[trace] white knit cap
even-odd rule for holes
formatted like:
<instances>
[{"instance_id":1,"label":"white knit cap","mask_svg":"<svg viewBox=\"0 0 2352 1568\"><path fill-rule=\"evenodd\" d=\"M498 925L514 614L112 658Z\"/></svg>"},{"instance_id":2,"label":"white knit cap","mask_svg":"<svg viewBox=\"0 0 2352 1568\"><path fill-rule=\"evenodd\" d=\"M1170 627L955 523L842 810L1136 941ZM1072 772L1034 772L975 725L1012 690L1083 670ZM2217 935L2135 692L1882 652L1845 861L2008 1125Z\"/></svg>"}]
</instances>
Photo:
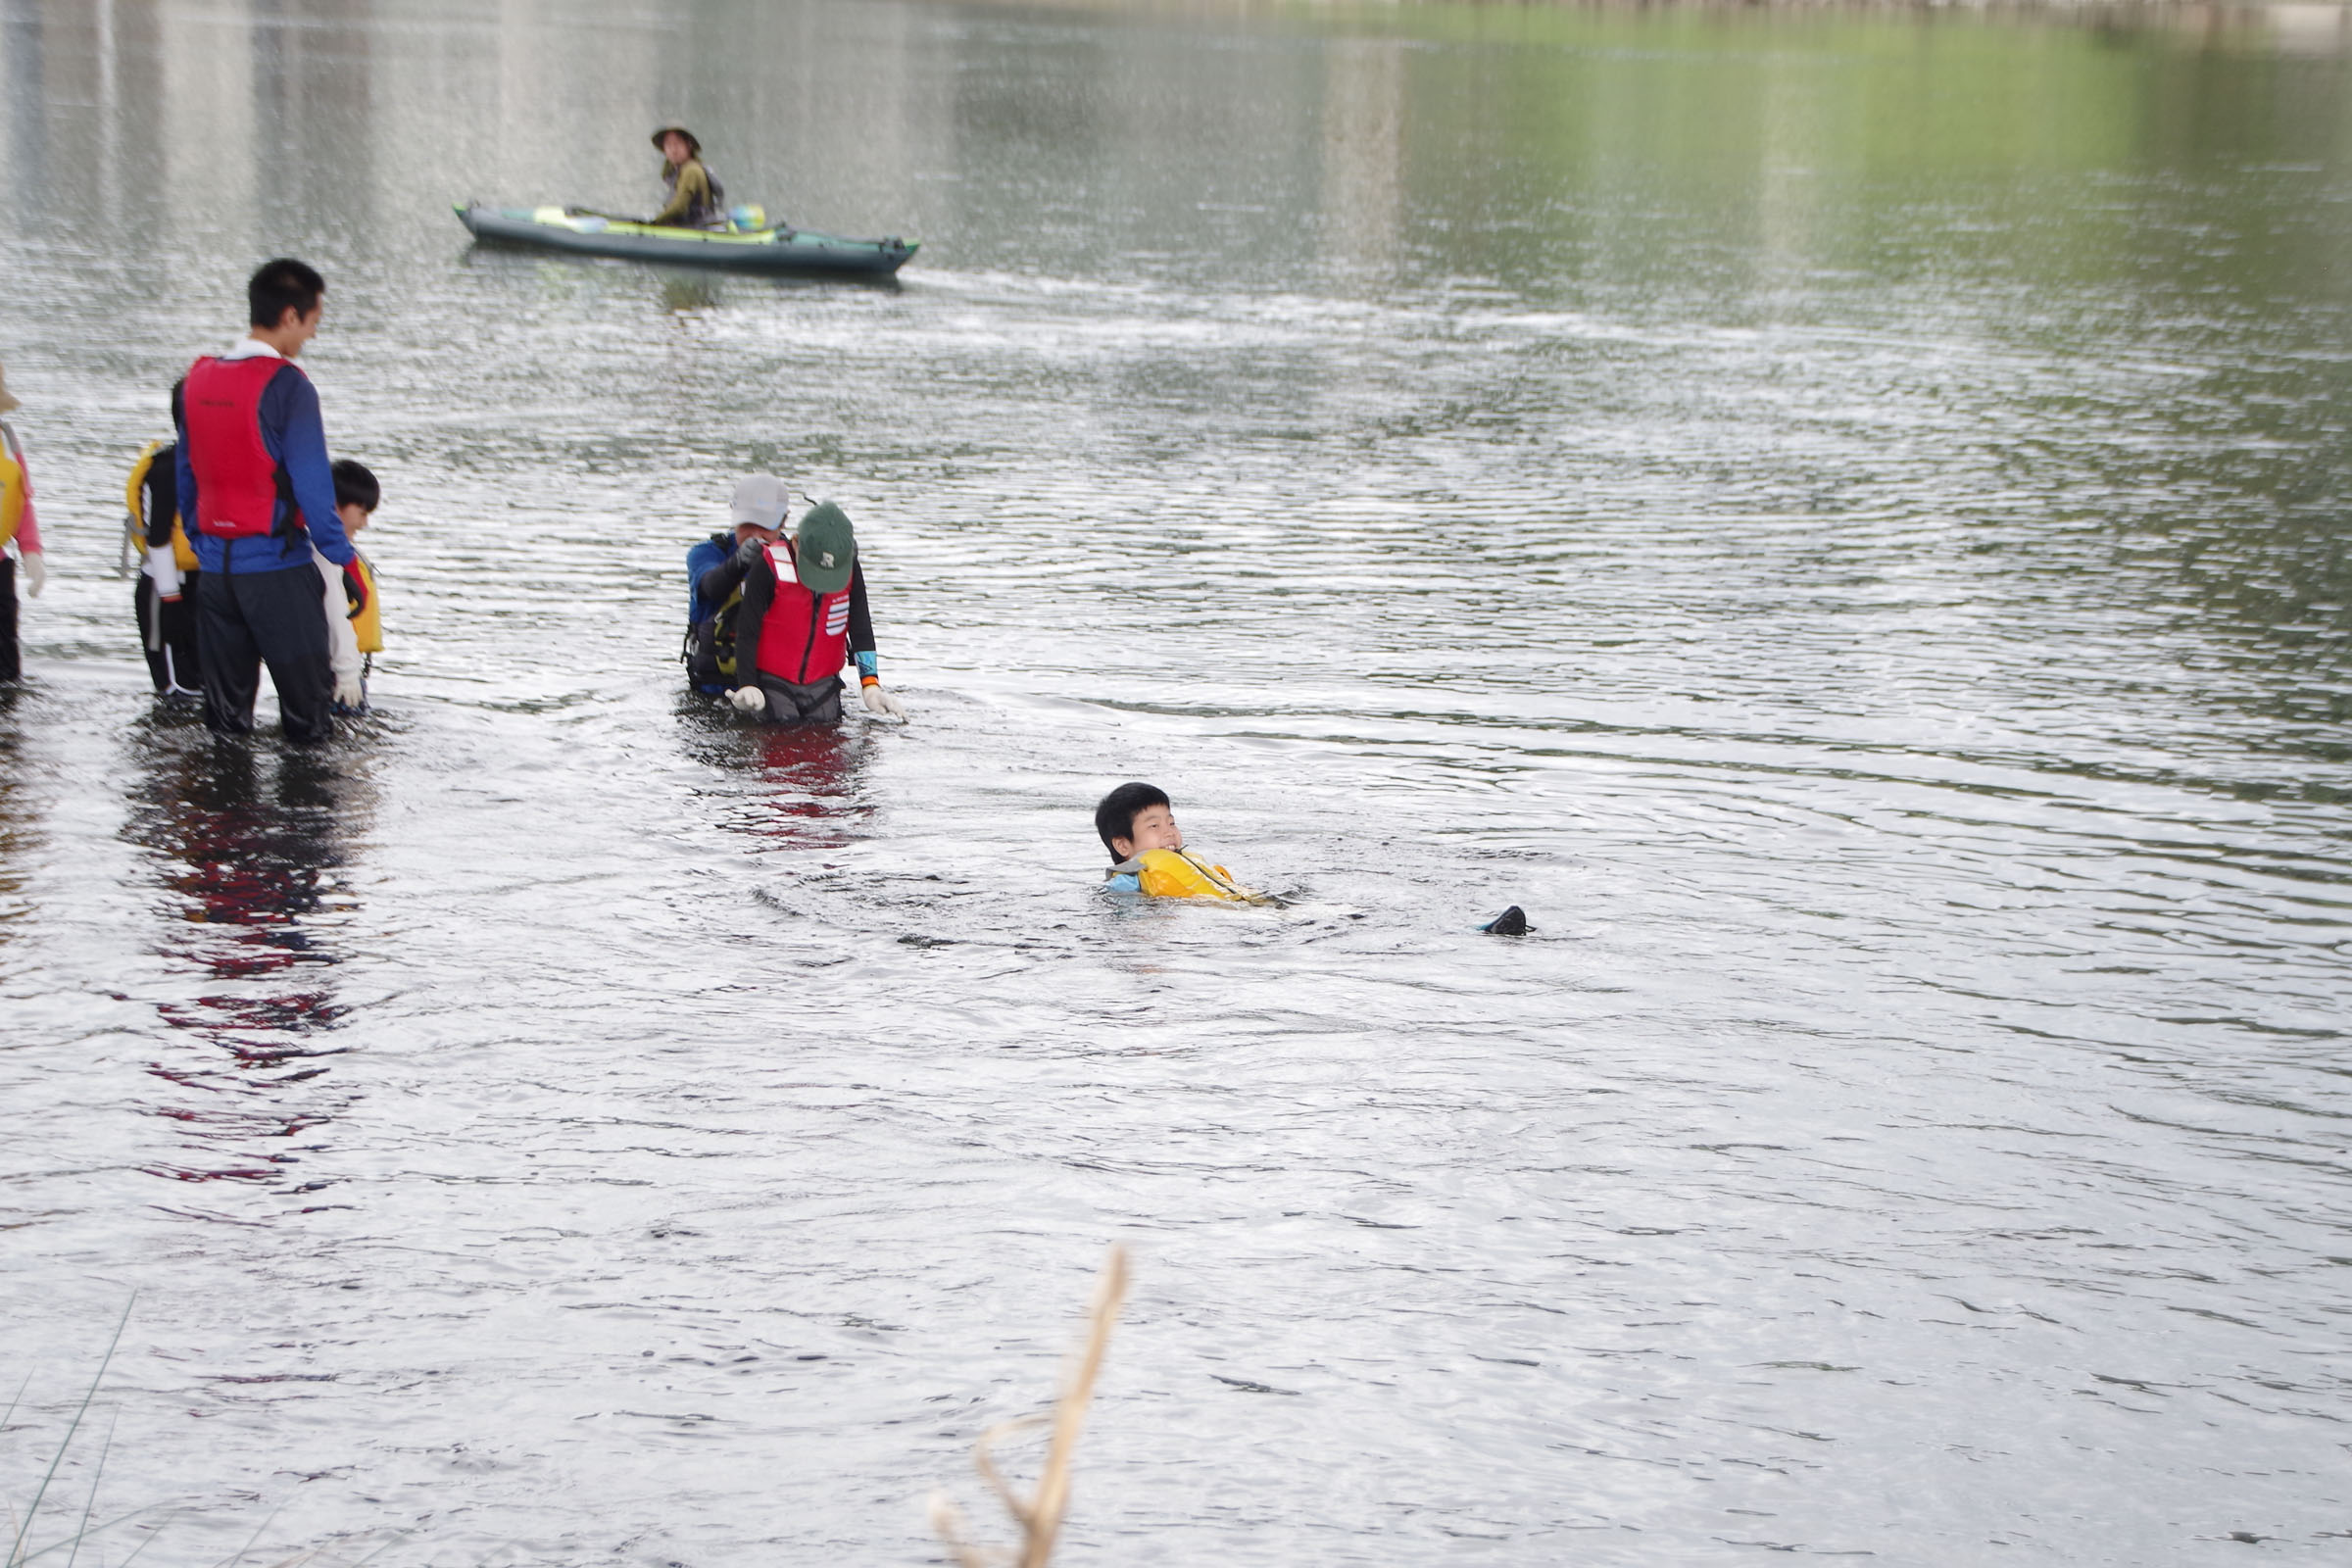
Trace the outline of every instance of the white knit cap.
<instances>
[{"instance_id":1,"label":"white knit cap","mask_svg":"<svg viewBox=\"0 0 2352 1568\"><path fill-rule=\"evenodd\" d=\"M767 529L781 529L789 505L789 487L782 478L763 474L743 478L735 487L731 508L732 522L737 525L748 524Z\"/></svg>"}]
</instances>

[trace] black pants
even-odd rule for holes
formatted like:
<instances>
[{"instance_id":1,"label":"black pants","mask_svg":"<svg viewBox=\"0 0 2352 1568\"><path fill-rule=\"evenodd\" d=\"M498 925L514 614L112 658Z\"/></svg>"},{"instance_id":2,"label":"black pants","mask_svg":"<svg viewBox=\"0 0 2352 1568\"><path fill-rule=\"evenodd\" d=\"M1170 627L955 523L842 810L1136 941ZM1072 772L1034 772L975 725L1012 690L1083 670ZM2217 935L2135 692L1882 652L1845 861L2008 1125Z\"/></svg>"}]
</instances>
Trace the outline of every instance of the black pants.
<instances>
[{"instance_id":1,"label":"black pants","mask_svg":"<svg viewBox=\"0 0 2352 1568\"><path fill-rule=\"evenodd\" d=\"M767 709L762 716L766 721L786 725L805 723L838 723L843 715L841 697L843 683L837 676L829 676L818 682L804 684L791 683L763 673L756 678L767 701Z\"/></svg>"},{"instance_id":2,"label":"black pants","mask_svg":"<svg viewBox=\"0 0 2352 1568\"><path fill-rule=\"evenodd\" d=\"M251 733L261 665L266 662L278 697L285 735L295 741L320 741L333 735L331 705L333 682L320 576L315 564L305 562L293 566L257 573L202 572L198 582L197 644L208 726L220 734Z\"/></svg>"},{"instance_id":3,"label":"black pants","mask_svg":"<svg viewBox=\"0 0 2352 1568\"><path fill-rule=\"evenodd\" d=\"M183 573L180 599L172 603L160 599L155 581L142 572L134 593L134 608L144 653L157 696L193 695L200 690L202 678L197 655L196 599L202 574L193 570Z\"/></svg>"},{"instance_id":4,"label":"black pants","mask_svg":"<svg viewBox=\"0 0 2352 1568\"><path fill-rule=\"evenodd\" d=\"M21 678L22 667L18 637L18 601L15 587L16 562L14 558L0 557L0 682L13 682Z\"/></svg>"}]
</instances>

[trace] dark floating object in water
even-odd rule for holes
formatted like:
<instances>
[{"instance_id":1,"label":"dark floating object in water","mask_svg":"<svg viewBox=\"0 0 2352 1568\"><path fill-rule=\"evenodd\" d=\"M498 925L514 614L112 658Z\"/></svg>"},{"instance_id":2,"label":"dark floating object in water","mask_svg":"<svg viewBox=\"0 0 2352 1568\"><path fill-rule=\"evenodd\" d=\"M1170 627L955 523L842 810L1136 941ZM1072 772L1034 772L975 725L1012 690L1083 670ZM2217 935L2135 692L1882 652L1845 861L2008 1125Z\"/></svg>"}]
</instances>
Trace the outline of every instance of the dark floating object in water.
<instances>
[{"instance_id":1,"label":"dark floating object in water","mask_svg":"<svg viewBox=\"0 0 2352 1568\"><path fill-rule=\"evenodd\" d=\"M742 231L704 230L660 226L566 208L494 209L471 203L456 209L459 219L477 238L593 255L751 270L890 276L914 254L919 244L899 239L849 239L781 227Z\"/></svg>"},{"instance_id":2,"label":"dark floating object in water","mask_svg":"<svg viewBox=\"0 0 2352 1568\"><path fill-rule=\"evenodd\" d=\"M1530 929L1524 910L1515 905L1508 907L1499 915L1480 928L1484 933L1515 937L1525 935Z\"/></svg>"}]
</instances>

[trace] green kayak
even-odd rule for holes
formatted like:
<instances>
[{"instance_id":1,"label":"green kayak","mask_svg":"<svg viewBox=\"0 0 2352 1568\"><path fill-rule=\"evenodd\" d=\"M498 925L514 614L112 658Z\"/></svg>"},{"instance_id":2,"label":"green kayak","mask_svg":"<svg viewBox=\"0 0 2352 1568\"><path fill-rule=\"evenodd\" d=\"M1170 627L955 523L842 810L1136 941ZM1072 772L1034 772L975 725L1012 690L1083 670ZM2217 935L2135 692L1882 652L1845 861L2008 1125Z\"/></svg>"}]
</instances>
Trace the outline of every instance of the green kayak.
<instances>
[{"instance_id":1,"label":"green kayak","mask_svg":"<svg viewBox=\"0 0 2352 1568\"><path fill-rule=\"evenodd\" d=\"M498 209L470 203L455 209L460 220L478 239L534 246L579 254L763 271L876 276L891 276L916 252L919 243L895 238L854 240L778 226L734 231L660 226L566 208Z\"/></svg>"}]
</instances>

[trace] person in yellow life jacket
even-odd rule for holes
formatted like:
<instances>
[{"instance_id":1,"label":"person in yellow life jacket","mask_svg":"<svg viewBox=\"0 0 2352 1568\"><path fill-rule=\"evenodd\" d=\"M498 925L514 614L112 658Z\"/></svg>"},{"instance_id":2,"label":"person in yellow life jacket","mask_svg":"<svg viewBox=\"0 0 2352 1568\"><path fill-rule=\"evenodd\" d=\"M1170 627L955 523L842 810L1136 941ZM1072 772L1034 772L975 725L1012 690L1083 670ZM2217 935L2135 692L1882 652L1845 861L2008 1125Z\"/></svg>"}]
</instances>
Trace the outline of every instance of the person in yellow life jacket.
<instances>
[{"instance_id":1,"label":"person in yellow life jacket","mask_svg":"<svg viewBox=\"0 0 2352 1568\"><path fill-rule=\"evenodd\" d=\"M338 518L355 547L352 562L339 567L315 551L314 560L323 581L335 712L346 717L367 710L367 683L374 653L382 651L380 609L372 565L355 550L357 537L368 524L380 499L380 484L370 470L354 460L335 460L330 466Z\"/></svg>"},{"instance_id":2,"label":"person in yellow life jacket","mask_svg":"<svg viewBox=\"0 0 2352 1568\"><path fill-rule=\"evenodd\" d=\"M749 561L735 622L735 677L729 700L743 713L785 724L838 722L842 715L840 671L854 656L859 670L862 700L869 712L905 719L906 708L879 684L878 660L862 571L850 519L835 503L821 501L802 518L792 537L768 543L753 537L739 548Z\"/></svg>"},{"instance_id":3,"label":"person in yellow life jacket","mask_svg":"<svg viewBox=\"0 0 2352 1568\"><path fill-rule=\"evenodd\" d=\"M1107 886L1115 892L1139 893L1147 897L1200 898L1258 905L1278 905L1272 897L1238 885L1226 869L1187 853L1166 793L1149 783L1132 782L1110 792L1097 807L1095 825L1114 863L1106 874Z\"/></svg>"},{"instance_id":4,"label":"person in yellow life jacket","mask_svg":"<svg viewBox=\"0 0 2352 1568\"><path fill-rule=\"evenodd\" d=\"M1114 863L1105 874L1108 891L1152 897L1203 899L1281 906L1285 901L1239 885L1224 866L1212 864L1187 851L1167 794L1149 783L1131 782L1111 791L1097 805L1096 827ZM1476 930L1499 936L1525 936L1531 929L1521 908L1514 905Z\"/></svg>"},{"instance_id":5,"label":"person in yellow life jacket","mask_svg":"<svg viewBox=\"0 0 2352 1568\"><path fill-rule=\"evenodd\" d=\"M198 559L187 538L176 493L176 444L169 440L150 441L133 464L125 484L125 551L141 563L134 593L134 615L156 695L174 706L201 702L194 597L199 570Z\"/></svg>"},{"instance_id":6,"label":"person in yellow life jacket","mask_svg":"<svg viewBox=\"0 0 2352 1568\"><path fill-rule=\"evenodd\" d=\"M700 228L723 224L725 214L723 190L702 162L700 141L684 126L670 125L657 129L652 136L653 145L663 153L665 162L662 178L669 195L664 208L647 221L652 224Z\"/></svg>"},{"instance_id":7,"label":"person in yellow life jacket","mask_svg":"<svg viewBox=\"0 0 2352 1568\"><path fill-rule=\"evenodd\" d=\"M45 583L45 566L31 485L23 449L12 426L0 417L0 684L20 680L22 671L18 633L17 573L23 570L28 597L38 597ZM22 406L7 390L4 370L0 370L0 416Z\"/></svg>"}]
</instances>

